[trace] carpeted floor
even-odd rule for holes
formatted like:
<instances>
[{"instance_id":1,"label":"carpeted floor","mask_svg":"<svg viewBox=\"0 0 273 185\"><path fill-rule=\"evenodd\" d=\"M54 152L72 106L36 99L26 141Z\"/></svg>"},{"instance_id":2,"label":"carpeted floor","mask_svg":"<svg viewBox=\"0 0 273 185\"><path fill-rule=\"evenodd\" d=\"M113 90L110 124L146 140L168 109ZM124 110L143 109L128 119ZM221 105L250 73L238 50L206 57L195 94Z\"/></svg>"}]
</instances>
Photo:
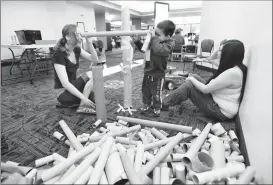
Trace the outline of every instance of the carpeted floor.
<instances>
[{"instance_id":1,"label":"carpeted floor","mask_svg":"<svg viewBox=\"0 0 273 185\"><path fill-rule=\"evenodd\" d=\"M34 80L34 84L30 84L29 81L21 82L17 79L11 84L7 84L1 88L1 126L2 142L1 149L2 161L9 160L19 162L23 165L34 166L34 160L51 154L55 152L65 157L67 156L68 148L65 144L52 137L54 131L63 132L57 123L63 119L69 126L76 135L83 133L93 133L92 125L96 120L95 116L83 114L77 114L74 109L59 109L55 107L57 95L53 88L53 73L51 70L48 75L42 74ZM134 114L133 117L142 118L183 125L187 125L196 128L203 129L207 122L213 123L217 120L211 120L205 117L189 100L180 105L176 107L173 116L168 112L163 112L159 118L153 118L145 117L137 113ZM108 76L104 79L105 95L107 103L107 112L110 123L117 115L118 103L123 104L123 80L121 72ZM141 86L143 74L142 66L133 69L132 73L133 81L133 93L132 95L134 108L138 109L141 105ZM107 55L108 66L113 66L122 61L120 53ZM228 122L223 124L226 130L235 129L235 122ZM80 66L80 73L85 72L89 64L83 61ZM3 67L3 78L9 78L8 72L9 66ZM170 63L169 65L178 67L180 70L184 65L180 63ZM141 53L136 53L134 59L139 59L143 57ZM191 70L192 66L190 63L186 63L186 70ZM208 76L211 74L201 72L202 76ZM17 70L15 66L14 71ZM175 134L173 131L171 134Z\"/></svg>"}]
</instances>

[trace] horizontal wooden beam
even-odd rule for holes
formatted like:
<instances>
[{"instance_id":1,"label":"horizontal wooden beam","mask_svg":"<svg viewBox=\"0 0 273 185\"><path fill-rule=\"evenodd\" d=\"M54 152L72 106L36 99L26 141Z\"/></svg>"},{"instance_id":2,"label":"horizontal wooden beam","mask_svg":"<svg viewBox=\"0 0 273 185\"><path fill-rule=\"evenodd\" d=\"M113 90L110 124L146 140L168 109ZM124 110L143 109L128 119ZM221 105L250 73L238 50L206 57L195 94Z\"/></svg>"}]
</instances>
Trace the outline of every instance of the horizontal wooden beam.
<instances>
[{"instance_id":1,"label":"horizontal wooden beam","mask_svg":"<svg viewBox=\"0 0 273 185\"><path fill-rule=\"evenodd\" d=\"M95 37L112 36L134 36L138 35L140 36L145 35L150 31L148 30L136 30L132 31L109 31L95 32L91 33L93 32L82 33L81 35L84 37Z\"/></svg>"}]
</instances>

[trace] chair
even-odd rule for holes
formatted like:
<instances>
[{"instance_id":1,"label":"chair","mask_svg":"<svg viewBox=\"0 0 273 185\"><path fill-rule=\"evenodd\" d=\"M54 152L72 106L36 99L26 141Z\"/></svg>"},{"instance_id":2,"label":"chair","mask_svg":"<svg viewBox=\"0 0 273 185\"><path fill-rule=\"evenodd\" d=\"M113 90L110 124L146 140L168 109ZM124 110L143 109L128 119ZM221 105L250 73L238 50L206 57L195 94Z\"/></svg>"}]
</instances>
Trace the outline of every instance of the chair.
<instances>
[{"instance_id":1,"label":"chair","mask_svg":"<svg viewBox=\"0 0 273 185\"><path fill-rule=\"evenodd\" d=\"M210 56L213 50L214 46L214 40L208 39L204 39L201 43L200 53L199 57L202 58L206 58Z\"/></svg>"},{"instance_id":2,"label":"chair","mask_svg":"<svg viewBox=\"0 0 273 185\"><path fill-rule=\"evenodd\" d=\"M171 55L172 55L171 57L171 61L175 61L173 62L178 61L183 62L183 47L182 43L176 43L174 46L174 48Z\"/></svg>"}]
</instances>

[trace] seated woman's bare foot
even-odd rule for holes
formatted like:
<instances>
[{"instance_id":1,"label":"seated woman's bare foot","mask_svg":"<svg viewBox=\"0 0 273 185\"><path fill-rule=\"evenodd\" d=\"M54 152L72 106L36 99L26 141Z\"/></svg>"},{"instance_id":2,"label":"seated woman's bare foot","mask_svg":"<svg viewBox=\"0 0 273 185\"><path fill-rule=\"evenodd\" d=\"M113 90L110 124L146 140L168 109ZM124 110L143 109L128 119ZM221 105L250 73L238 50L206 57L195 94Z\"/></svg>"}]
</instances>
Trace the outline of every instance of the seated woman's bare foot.
<instances>
[{"instance_id":1,"label":"seated woman's bare foot","mask_svg":"<svg viewBox=\"0 0 273 185\"><path fill-rule=\"evenodd\" d=\"M79 113L83 113L96 114L96 113L95 109L91 108L92 107L79 106L76 112Z\"/></svg>"}]
</instances>

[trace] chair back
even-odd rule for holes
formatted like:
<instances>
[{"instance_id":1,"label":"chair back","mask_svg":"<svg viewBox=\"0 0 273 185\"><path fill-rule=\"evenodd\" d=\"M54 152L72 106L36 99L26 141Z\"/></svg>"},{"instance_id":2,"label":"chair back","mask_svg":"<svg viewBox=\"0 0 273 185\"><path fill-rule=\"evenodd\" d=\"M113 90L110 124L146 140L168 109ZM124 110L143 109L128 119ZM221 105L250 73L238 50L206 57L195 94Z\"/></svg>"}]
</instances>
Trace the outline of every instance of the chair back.
<instances>
[{"instance_id":1,"label":"chair back","mask_svg":"<svg viewBox=\"0 0 273 185\"><path fill-rule=\"evenodd\" d=\"M175 43L173 50L174 53L180 53L182 49L183 45L182 43Z\"/></svg>"},{"instance_id":2,"label":"chair back","mask_svg":"<svg viewBox=\"0 0 273 185\"><path fill-rule=\"evenodd\" d=\"M206 52L211 53L214 46L214 40L210 39L204 39L201 43L201 52Z\"/></svg>"}]
</instances>

